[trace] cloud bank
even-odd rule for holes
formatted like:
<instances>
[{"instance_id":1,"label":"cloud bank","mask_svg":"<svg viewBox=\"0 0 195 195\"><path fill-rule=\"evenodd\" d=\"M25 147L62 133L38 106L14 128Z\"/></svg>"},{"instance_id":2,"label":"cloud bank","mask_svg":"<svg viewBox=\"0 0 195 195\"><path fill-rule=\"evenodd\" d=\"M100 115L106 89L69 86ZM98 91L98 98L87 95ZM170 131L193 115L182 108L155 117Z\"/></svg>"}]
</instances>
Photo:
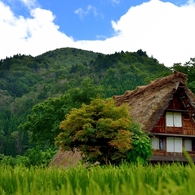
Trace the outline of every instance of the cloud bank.
<instances>
[{"instance_id":1,"label":"cloud bank","mask_svg":"<svg viewBox=\"0 0 195 195\"><path fill-rule=\"evenodd\" d=\"M183 6L177 6L168 2L162 2L158 0L151 0L150 2L144 3L138 6L131 7L118 21L110 21L114 32L113 36L104 40L86 40L74 41L73 37L69 37L64 33L59 31L59 27L54 22L55 17L51 11L37 7L35 0L20 0L28 7L31 17L15 16L11 8L1 1L0 2L0 59L20 53L35 56L50 50L63 47L73 47L104 53L106 54L123 51L136 51L139 49L146 51L149 56L152 55L167 66L171 66L175 63L179 62L183 63L187 61L192 57L195 57L195 52L194 48L195 42L195 27L194 23L195 13L195 3L191 0Z\"/></svg>"}]
</instances>

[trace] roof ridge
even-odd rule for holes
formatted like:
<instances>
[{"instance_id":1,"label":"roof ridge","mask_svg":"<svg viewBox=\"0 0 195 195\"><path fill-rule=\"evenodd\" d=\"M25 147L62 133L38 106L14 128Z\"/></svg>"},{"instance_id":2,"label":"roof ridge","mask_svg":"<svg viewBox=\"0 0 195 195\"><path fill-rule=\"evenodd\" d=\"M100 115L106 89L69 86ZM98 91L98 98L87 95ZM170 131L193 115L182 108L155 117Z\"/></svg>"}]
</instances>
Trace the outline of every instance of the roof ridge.
<instances>
[{"instance_id":1,"label":"roof ridge","mask_svg":"<svg viewBox=\"0 0 195 195\"><path fill-rule=\"evenodd\" d=\"M128 98L132 96L137 95L141 93L143 93L147 90L151 88L157 88L162 86L168 83L175 83L177 87L178 86L180 82L181 83L185 85L186 85L187 75L178 71L174 71L174 73L165 77L156 79L157 80L151 81L148 85L138 86L137 86L135 90L130 91L128 90L122 95L117 96L117 95L112 97L115 99L122 98Z\"/></svg>"}]
</instances>

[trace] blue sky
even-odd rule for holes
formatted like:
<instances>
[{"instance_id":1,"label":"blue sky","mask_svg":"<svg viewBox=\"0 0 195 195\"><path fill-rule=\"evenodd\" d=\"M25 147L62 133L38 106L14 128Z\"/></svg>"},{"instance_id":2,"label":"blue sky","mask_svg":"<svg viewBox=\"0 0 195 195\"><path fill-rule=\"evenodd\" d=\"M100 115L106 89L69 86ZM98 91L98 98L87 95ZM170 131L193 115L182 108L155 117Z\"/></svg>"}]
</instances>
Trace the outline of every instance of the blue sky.
<instances>
[{"instance_id":1,"label":"blue sky","mask_svg":"<svg viewBox=\"0 0 195 195\"><path fill-rule=\"evenodd\" d=\"M194 22L195 18L195 4L193 0L170 0L168 1L152 0L63 0L0 0L0 37L0 60L18 53L36 56L47 51L63 47L73 47L100 52L105 54L123 51L135 51L142 49L152 56L156 58L167 66L171 66L175 63L179 62L183 63L189 61L190 57L195 57L195 40L194 36L195 32Z\"/></svg>"}]
</instances>

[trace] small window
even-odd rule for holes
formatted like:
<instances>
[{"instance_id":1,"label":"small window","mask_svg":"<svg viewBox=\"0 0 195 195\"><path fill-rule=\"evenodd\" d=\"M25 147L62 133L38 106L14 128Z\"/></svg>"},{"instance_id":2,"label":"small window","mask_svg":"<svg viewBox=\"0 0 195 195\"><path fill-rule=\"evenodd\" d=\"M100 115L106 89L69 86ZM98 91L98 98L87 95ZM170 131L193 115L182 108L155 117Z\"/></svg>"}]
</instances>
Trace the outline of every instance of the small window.
<instances>
[{"instance_id":1,"label":"small window","mask_svg":"<svg viewBox=\"0 0 195 195\"><path fill-rule=\"evenodd\" d=\"M192 151L192 140L190 139L185 139L184 142L184 149L187 151Z\"/></svg>"},{"instance_id":2,"label":"small window","mask_svg":"<svg viewBox=\"0 0 195 195\"><path fill-rule=\"evenodd\" d=\"M165 150L165 140L163 138L159 138L159 149L161 150Z\"/></svg>"},{"instance_id":3,"label":"small window","mask_svg":"<svg viewBox=\"0 0 195 195\"><path fill-rule=\"evenodd\" d=\"M166 126L173 127L182 127L182 117L181 113L177 112L166 112Z\"/></svg>"},{"instance_id":4,"label":"small window","mask_svg":"<svg viewBox=\"0 0 195 195\"><path fill-rule=\"evenodd\" d=\"M159 149L159 138L154 137L153 139L152 137L152 148L155 149Z\"/></svg>"},{"instance_id":5,"label":"small window","mask_svg":"<svg viewBox=\"0 0 195 195\"><path fill-rule=\"evenodd\" d=\"M154 139L153 137L151 143L152 141L152 148L154 149L161 150L165 150L165 140L162 138L158 138L154 137Z\"/></svg>"}]
</instances>

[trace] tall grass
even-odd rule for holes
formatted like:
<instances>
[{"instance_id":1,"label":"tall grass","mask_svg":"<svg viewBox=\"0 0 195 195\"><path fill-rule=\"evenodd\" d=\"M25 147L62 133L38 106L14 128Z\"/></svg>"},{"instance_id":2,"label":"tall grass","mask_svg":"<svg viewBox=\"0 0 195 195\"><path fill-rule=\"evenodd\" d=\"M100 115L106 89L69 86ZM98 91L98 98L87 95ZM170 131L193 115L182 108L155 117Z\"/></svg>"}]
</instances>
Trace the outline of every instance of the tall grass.
<instances>
[{"instance_id":1,"label":"tall grass","mask_svg":"<svg viewBox=\"0 0 195 195\"><path fill-rule=\"evenodd\" d=\"M33 167L29 168L21 167L0 167L0 194L3 195L74 195L166 195L195 195L195 168L189 165L185 166L179 164L165 165L158 165L154 166L150 165L146 166L140 165L133 165L123 164L120 166L112 166L84 168L80 166L73 168L66 169L48 168L39 168Z\"/></svg>"}]
</instances>

